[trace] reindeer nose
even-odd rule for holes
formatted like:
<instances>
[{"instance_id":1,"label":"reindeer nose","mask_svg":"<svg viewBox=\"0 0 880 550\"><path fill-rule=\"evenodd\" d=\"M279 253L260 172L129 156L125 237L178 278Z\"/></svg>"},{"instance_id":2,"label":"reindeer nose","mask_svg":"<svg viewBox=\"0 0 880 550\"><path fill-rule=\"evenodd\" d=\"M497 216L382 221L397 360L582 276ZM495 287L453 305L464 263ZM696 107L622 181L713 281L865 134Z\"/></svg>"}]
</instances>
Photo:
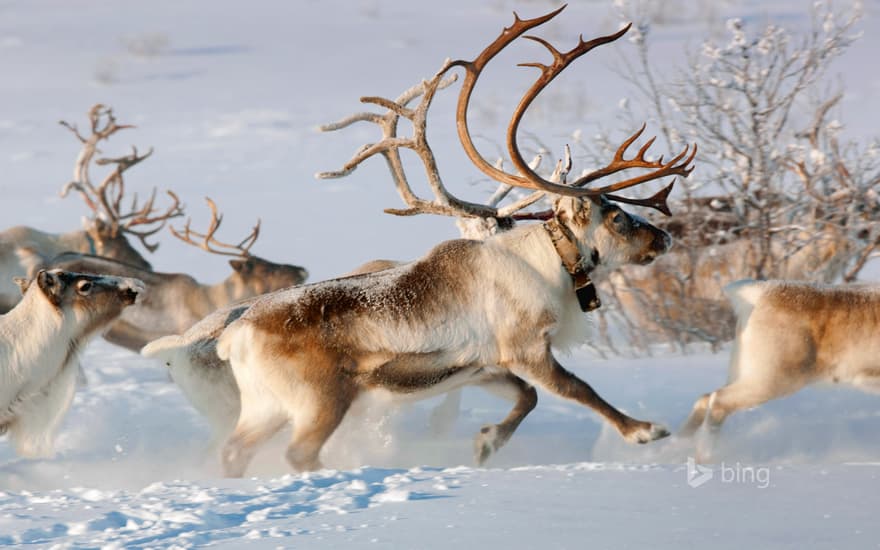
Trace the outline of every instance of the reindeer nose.
<instances>
[{"instance_id":1,"label":"reindeer nose","mask_svg":"<svg viewBox=\"0 0 880 550\"><path fill-rule=\"evenodd\" d=\"M127 305L131 305L135 303L139 294L136 290L129 288L125 288L127 289L123 289L121 293L122 299Z\"/></svg>"},{"instance_id":2,"label":"reindeer nose","mask_svg":"<svg viewBox=\"0 0 880 550\"><path fill-rule=\"evenodd\" d=\"M131 305L136 303L139 297L142 297L146 287L142 281L135 279L122 279L120 284L118 286L119 294L122 300L127 305Z\"/></svg>"},{"instance_id":3,"label":"reindeer nose","mask_svg":"<svg viewBox=\"0 0 880 550\"><path fill-rule=\"evenodd\" d=\"M659 252L662 253L666 252L672 247L673 243L672 237L664 231L660 231L655 235L654 240L652 247Z\"/></svg>"}]
</instances>

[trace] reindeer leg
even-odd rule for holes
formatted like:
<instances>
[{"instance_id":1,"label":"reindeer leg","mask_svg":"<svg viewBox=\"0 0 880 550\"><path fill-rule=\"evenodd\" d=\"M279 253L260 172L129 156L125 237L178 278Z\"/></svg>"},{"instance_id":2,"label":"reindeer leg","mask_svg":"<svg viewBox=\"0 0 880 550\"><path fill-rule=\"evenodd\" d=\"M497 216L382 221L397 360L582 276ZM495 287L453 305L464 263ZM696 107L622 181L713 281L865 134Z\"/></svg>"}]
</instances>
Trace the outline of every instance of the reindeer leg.
<instances>
[{"instance_id":1,"label":"reindeer leg","mask_svg":"<svg viewBox=\"0 0 880 550\"><path fill-rule=\"evenodd\" d=\"M225 477L241 477L259 446L270 438L289 422L289 418L275 396L263 386L249 377L244 377L239 383L241 406L237 424L221 451L221 460Z\"/></svg>"},{"instance_id":2,"label":"reindeer leg","mask_svg":"<svg viewBox=\"0 0 880 550\"><path fill-rule=\"evenodd\" d=\"M448 435L451 431L454 423L458 416L461 402L461 389L456 389L447 393L442 402L431 411L429 422L429 428L431 433L436 436L441 436Z\"/></svg>"},{"instance_id":3,"label":"reindeer leg","mask_svg":"<svg viewBox=\"0 0 880 550\"><path fill-rule=\"evenodd\" d=\"M691 413L678 433L679 437L691 437L699 428L703 424L705 420L711 393L708 393L701 396L695 403Z\"/></svg>"},{"instance_id":4,"label":"reindeer leg","mask_svg":"<svg viewBox=\"0 0 880 550\"><path fill-rule=\"evenodd\" d=\"M78 362L65 364L48 384L22 402L15 412L16 417L8 426L10 436L19 455L29 457L45 457L51 454L56 431L70 407L75 393Z\"/></svg>"},{"instance_id":5,"label":"reindeer leg","mask_svg":"<svg viewBox=\"0 0 880 550\"><path fill-rule=\"evenodd\" d=\"M788 395L803 387L808 382L789 380L783 385L774 385L768 381L757 383L750 379L739 379L710 394L707 401L705 419L708 430L708 437L698 443L697 457L700 462L710 462L723 424L727 417L735 412L752 408L774 399Z\"/></svg>"},{"instance_id":6,"label":"reindeer leg","mask_svg":"<svg viewBox=\"0 0 880 550\"><path fill-rule=\"evenodd\" d=\"M340 424L358 394L358 387L350 376L343 374L352 359L331 354L316 353L308 357L308 367L298 369L296 383L280 380L272 387L293 426L293 431L285 456L289 464L297 471L309 471L321 469L322 465L319 456L321 449Z\"/></svg>"},{"instance_id":7,"label":"reindeer leg","mask_svg":"<svg viewBox=\"0 0 880 550\"><path fill-rule=\"evenodd\" d=\"M351 400L340 401L336 396L329 396L323 399L313 399L314 407L307 411L299 410L294 422L294 431L285 456L290 465L297 471L310 471L317 470L323 467L319 457L320 451L326 442L342 421L351 404Z\"/></svg>"},{"instance_id":8,"label":"reindeer leg","mask_svg":"<svg viewBox=\"0 0 880 550\"><path fill-rule=\"evenodd\" d=\"M537 403L537 393L533 386L511 373L506 372L494 375L478 384L492 393L515 402L514 407L503 421L498 424L483 426L475 439L475 461L478 465L482 465L505 444L526 416L533 410Z\"/></svg>"},{"instance_id":9,"label":"reindeer leg","mask_svg":"<svg viewBox=\"0 0 880 550\"><path fill-rule=\"evenodd\" d=\"M548 343L537 358L532 353L532 361L522 361L518 366L524 377L543 387L549 391L564 398L576 401L594 410L610 422L628 442L642 444L671 435L668 429L661 425L634 419L621 412L600 397L591 386L561 366L552 354Z\"/></svg>"},{"instance_id":10,"label":"reindeer leg","mask_svg":"<svg viewBox=\"0 0 880 550\"><path fill-rule=\"evenodd\" d=\"M247 467L259 446L270 438L288 423L288 419L280 414L266 418L256 419L245 419L245 412L243 407L242 415L233 433L227 441L221 453L224 475L228 477L242 477Z\"/></svg>"}]
</instances>

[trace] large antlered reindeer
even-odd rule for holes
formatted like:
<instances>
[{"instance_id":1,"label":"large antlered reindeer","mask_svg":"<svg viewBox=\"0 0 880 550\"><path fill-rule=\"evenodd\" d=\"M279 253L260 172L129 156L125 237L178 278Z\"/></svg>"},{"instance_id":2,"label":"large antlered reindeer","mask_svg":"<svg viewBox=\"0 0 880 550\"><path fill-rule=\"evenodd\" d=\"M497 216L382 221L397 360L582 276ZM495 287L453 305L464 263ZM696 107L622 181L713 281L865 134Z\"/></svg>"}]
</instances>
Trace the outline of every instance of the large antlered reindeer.
<instances>
[{"instance_id":1,"label":"large antlered reindeer","mask_svg":"<svg viewBox=\"0 0 880 550\"><path fill-rule=\"evenodd\" d=\"M466 71L456 116L461 143L476 166L499 182L557 196L549 221L503 231L484 240L454 240L441 243L419 260L393 269L288 289L258 298L218 339L218 358L229 361L241 393L241 411L236 428L222 451L226 474L242 475L257 446L291 421L294 431L285 457L297 471L320 468L319 452L358 395L373 389L404 398L418 399L474 383L513 398L515 407L501 423L484 426L476 438L476 461L482 463L499 449L537 403L534 384L593 409L614 425L626 440L640 444L669 435L664 426L628 417L601 398L589 385L561 366L550 349L570 347L583 337L583 311L598 306L589 275L598 264L648 263L671 246L669 235L615 205L614 201L644 205L667 211L665 200L671 186L649 199L629 199L610 194L667 175L688 176L694 153L687 148L668 162L646 160L647 142L632 159L625 155L642 130L625 141L609 164L565 186L542 179L523 159L516 142L519 121L536 95L573 60L597 46L619 39L627 29L580 44L565 54L538 37L554 57L550 65L530 63L542 73L514 111L506 138L511 159L519 174L508 173L481 158L468 133L466 114L471 92L484 66L501 50L525 32L555 17L562 8L539 18L515 21L473 61L446 62L435 76L422 84L422 99L418 108L380 98L364 98L414 122L415 138L392 138L363 148L342 172L347 173L368 157L380 152L388 160L400 188L399 147L423 148L426 111L445 73L458 66ZM582 187L627 168L647 168L646 174L596 188ZM426 166L431 183L446 202L463 208L486 209L458 200L439 186L436 166Z\"/></svg>"},{"instance_id":2,"label":"large antlered reindeer","mask_svg":"<svg viewBox=\"0 0 880 550\"><path fill-rule=\"evenodd\" d=\"M168 219L182 216L183 211L176 194L168 191L173 203L163 210L157 208L155 187L148 200L140 203L136 194L131 197L130 204L123 204L123 200L128 201L123 175L126 171L149 157L153 150L140 155L135 147L130 154L117 158L95 158L101 144L117 132L134 126L118 123L111 108L98 103L89 110L90 133L84 136L75 125L65 122L60 123L70 130L82 145L75 163L73 180L65 186L61 196L65 196L71 191L77 191L94 215L85 221L83 230L60 234L52 234L28 227L18 226L0 232L0 313L8 311L22 298L13 278L25 277L42 262L66 251L94 254L116 259L148 271L152 267L129 242L125 236L135 237L151 252L158 248L158 243L150 243L147 239L161 230ZM114 167L99 184L94 184L89 173L93 162L97 165Z\"/></svg>"}]
</instances>

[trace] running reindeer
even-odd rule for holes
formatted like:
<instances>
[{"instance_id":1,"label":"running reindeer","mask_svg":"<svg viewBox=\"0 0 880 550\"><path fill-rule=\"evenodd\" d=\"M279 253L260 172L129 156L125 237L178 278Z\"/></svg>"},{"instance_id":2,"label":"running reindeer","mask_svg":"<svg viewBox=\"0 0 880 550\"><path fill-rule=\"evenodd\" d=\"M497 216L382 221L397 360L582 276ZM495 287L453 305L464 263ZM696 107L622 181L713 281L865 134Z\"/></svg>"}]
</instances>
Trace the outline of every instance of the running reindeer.
<instances>
[{"instance_id":1,"label":"running reindeer","mask_svg":"<svg viewBox=\"0 0 880 550\"><path fill-rule=\"evenodd\" d=\"M517 146L517 130L524 112L542 89L576 58L623 35L628 29L580 44L565 54L538 38L554 56L552 65L528 64L540 68L541 76L523 98L512 117L507 134L508 150L519 176L493 166L479 155L469 135L466 117L471 92L484 66L501 50L525 32L556 16L562 8L539 18L516 21L473 61L446 62L436 75L422 84L421 103L416 109L383 98L364 98L414 122L415 139L391 138L363 148L339 175L349 173L358 163L380 152L389 162L400 190L399 146L419 150L424 144L425 114L443 76L456 66L466 71L457 109L458 134L466 153L479 169L501 183L556 195L551 219L543 224L518 227L481 240L455 240L441 243L420 260L387 270L289 289L261 297L223 331L216 346L219 358L229 361L241 393L241 412L234 432L224 447L222 458L227 475L241 476L257 447L290 421L294 431L285 457L297 471L320 468L319 452L359 394L376 389L402 398L417 399L473 383L512 397L516 405L502 423L485 426L476 437L476 461L482 463L498 450L538 402L533 383L596 410L630 442L643 443L669 435L664 426L631 418L607 403L590 386L560 366L550 349L570 347L584 336L583 312L599 306L588 275L598 264L648 263L671 246L669 235L619 208L612 201L644 205L668 212L665 201L671 185L649 199L627 199L610 193L669 175L688 176L694 153L687 148L668 162L646 160L650 140L629 160L625 153L642 131L625 140L609 164L566 185L545 181L526 164ZM629 168L645 168L648 173L601 187L585 189L580 187ZM464 202L436 187L449 205L477 211L487 207ZM432 187L440 184L436 166L425 164Z\"/></svg>"},{"instance_id":2,"label":"running reindeer","mask_svg":"<svg viewBox=\"0 0 880 550\"><path fill-rule=\"evenodd\" d=\"M63 234L53 234L22 226L13 227L0 233L0 313L8 311L20 300L21 294L13 282L14 277L25 277L46 259L67 251L89 253L116 259L148 271L152 267L129 242L126 235L139 239L145 248L153 253L159 244L148 242L148 238L157 233L169 219L182 216L183 211L177 196L168 191L173 203L163 211L157 210L155 187L149 199L140 205L135 193L127 210L122 205L125 195L124 172L151 156L152 150L142 155L133 146L131 154L116 158L95 158L100 144L119 131L134 126L117 123L111 108L97 103L89 112L91 134L87 137L81 134L75 125L61 122L83 145L75 163L73 179L61 192L64 197L71 191L77 191L92 212L92 217L84 221L84 229ZM114 167L98 185L94 184L90 177L90 166L93 162L99 166L109 165Z\"/></svg>"},{"instance_id":3,"label":"running reindeer","mask_svg":"<svg viewBox=\"0 0 880 550\"><path fill-rule=\"evenodd\" d=\"M299 266L275 263L251 254L250 250L260 235L260 221L256 224L250 234L237 244L223 243L215 237L223 218L214 202L208 197L211 218L207 232L202 233L192 230L189 219L182 231L169 228L175 237L210 253L234 258L228 261L233 271L224 281L214 284L202 284L187 274L154 272L108 258L78 253L63 253L47 263L49 267L88 273L101 273L138 278L147 284L149 291L143 300L133 307L127 309L104 333L104 338L113 343L137 352L149 342L166 335L182 333L212 312L235 302L268 292L303 283L308 275L307 269Z\"/></svg>"},{"instance_id":4,"label":"running reindeer","mask_svg":"<svg viewBox=\"0 0 880 550\"><path fill-rule=\"evenodd\" d=\"M91 338L109 324L127 307L133 305L144 289L143 283L135 279L76 273L60 270L40 270L32 280L18 279L23 295L22 300L8 313L0 316L0 434L8 432L18 454L29 457L46 455L51 451L54 434L72 400L76 384L77 354Z\"/></svg>"},{"instance_id":5,"label":"running reindeer","mask_svg":"<svg viewBox=\"0 0 880 550\"><path fill-rule=\"evenodd\" d=\"M809 385L822 382L847 384L873 392L880 390L880 371L877 367L877 358L880 353L880 339L877 334L880 323L880 289L877 285L826 285L787 281L764 281L742 280L725 286L725 292L732 303L737 319L736 337L731 357L727 384L697 400L679 435L690 437L705 425L709 438L699 441L698 456L703 460L711 460L713 447L724 421L730 414L792 394Z\"/></svg>"},{"instance_id":6,"label":"running reindeer","mask_svg":"<svg viewBox=\"0 0 880 550\"><path fill-rule=\"evenodd\" d=\"M254 297L219 309L208 315L181 334L175 334L156 339L145 346L141 351L142 356L156 358L164 362L173 378L191 403L208 421L215 441L221 441L233 431L240 412L240 393L229 363L217 356L217 340L227 326L241 316L258 298ZM468 217L464 211L459 211L455 218L463 234L484 239L499 229L498 221L492 217ZM459 392L449 392L446 400L432 413L432 428L439 432L446 431L457 415L460 401ZM372 260L345 274L351 276L372 273L403 265L403 262L387 260ZM489 206L496 206L512 188L503 184L488 201ZM411 207L426 211L444 206L436 196L434 201L423 201ZM550 181L558 181L565 175L564 169L571 164L559 162ZM425 147L420 154L433 159L430 148ZM540 156L530 164L536 169L540 162ZM527 207L527 203L521 200L517 208ZM454 209L444 208L443 212L453 213Z\"/></svg>"}]
</instances>

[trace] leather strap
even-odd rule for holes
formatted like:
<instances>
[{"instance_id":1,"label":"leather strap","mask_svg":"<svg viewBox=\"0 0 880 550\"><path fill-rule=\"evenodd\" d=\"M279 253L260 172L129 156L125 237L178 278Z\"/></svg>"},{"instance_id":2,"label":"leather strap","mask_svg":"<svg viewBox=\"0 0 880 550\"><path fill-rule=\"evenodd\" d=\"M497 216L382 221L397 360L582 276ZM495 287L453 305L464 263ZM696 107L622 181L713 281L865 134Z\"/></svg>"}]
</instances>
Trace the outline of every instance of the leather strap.
<instances>
[{"instance_id":1,"label":"leather strap","mask_svg":"<svg viewBox=\"0 0 880 550\"><path fill-rule=\"evenodd\" d=\"M88 243L89 249L88 253L92 255L97 255L96 247L95 244L94 240L87 230L86 232L85 230L85 235Z\"/></svg>"},{"instance_id":2,"label":"leather strap","mask_svg":"<svg viewBox=\"0 0 880 550\"><path fill-rule=\"evenodd\" d=\"M592 311L602 306L595 287L589 276L589 274L598 262L598 253L595 249L589 262L582 256L578 248L574 237L569 228L562 224L555 218L543 224L548 233L556 251L560 258L565 269L571 276L578 301L582 311L587 312Z\"/></svg>"}]
</instances>

